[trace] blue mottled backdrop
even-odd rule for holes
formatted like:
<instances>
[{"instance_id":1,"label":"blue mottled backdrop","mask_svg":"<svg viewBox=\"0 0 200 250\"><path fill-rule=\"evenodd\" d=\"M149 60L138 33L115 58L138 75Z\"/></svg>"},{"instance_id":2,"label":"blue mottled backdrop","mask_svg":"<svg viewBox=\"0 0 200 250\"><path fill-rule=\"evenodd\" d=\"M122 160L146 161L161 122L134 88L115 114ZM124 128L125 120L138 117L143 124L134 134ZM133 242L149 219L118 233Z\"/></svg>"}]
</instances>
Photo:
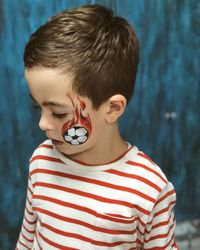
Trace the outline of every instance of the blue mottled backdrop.
<instances>
[{"instance_id":1,"label":"blue mottled backdrop","mask_svg":"<svg viewBox=\"0 0 200 250\"><path fill-rule=\"evenodd\" d=\"M178 199L176 210L176 214L178 221L200 217L200 173L199 169L200 159L200 134L199 130L200 118L199 112L200 100L200 1L196 0L103 0L96 1L74 0L0 0L0 77L1 81L0 102L0 200L0 250L13 250L19 233L22 219L25 199L28 169L28 161L34 148L44 139L43 134L39 131L37 123L39 118L37 113L33 110L24 78L24 73L22 57L24 47L31 33L48 19L48 17L64 9L88 3L100 3L113 9L115 13L125 17L134 25L141 44L141 61L138 74L136 91L134 97L121 121L121 130L124 137L151 156L161 167L176 188Z\"/></svg>"}]
</instances>

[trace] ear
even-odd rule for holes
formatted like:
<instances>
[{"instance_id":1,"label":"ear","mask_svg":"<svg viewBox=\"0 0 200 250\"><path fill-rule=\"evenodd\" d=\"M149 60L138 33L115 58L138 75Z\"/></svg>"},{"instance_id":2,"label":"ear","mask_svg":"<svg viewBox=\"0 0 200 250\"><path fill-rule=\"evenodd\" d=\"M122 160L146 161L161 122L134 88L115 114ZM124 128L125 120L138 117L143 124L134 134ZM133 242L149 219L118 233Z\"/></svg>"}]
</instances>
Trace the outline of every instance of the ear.
<instances>
[{"instance_id":1,"label":"ear","mask_svg":"<svg viewBox=\"0 0 200 250\"><path fill-rule=\"evenodd\" d=\"M110 97L107 102L107 107L108 107L106 115L106 120L108 123L112 123L116 122L119 118L124 112L126 107L126 98L122 95L115 95L111 97Z\"/></svg>"}]
</instances>

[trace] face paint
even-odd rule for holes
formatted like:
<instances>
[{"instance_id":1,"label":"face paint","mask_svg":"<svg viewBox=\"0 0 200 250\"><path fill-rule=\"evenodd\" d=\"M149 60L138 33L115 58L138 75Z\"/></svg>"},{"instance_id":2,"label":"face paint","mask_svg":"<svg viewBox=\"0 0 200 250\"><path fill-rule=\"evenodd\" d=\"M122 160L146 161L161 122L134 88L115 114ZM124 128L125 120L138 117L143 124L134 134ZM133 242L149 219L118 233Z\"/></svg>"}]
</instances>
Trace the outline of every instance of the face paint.
<instances>
[{"instance_id":1,"label":"face paint","mask_svg":"<svg viewBox=\"0 0 200 250\"><path fill-rule=\"evenodd\" d=\"M83 114L84 109L85 111L86 105L78 96L77 98L79 103L75 105L73 100L69 94L68 95L68 96L72 104L74 109L73 112L73 118L62 126L61 132L64 139L68 144L75 145L80 145L86 142L91 133L92 129L91 122L89 114L88 113L85 117Z\"/></svg>"}]
</instances>

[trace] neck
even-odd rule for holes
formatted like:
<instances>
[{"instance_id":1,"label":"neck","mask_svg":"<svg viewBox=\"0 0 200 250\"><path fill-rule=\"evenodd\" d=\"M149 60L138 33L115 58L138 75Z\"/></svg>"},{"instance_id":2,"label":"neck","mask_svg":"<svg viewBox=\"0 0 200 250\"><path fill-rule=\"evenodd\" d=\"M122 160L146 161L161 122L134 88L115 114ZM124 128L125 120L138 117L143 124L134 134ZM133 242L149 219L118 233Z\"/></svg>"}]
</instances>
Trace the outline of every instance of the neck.
<instances>
[{"instance_id":1,"label":"neck","mask_svg":"<svg viewBox=\"0 0 200 250\"><path fill-rule=\"evenodd\" d=\"M111 133L109 131L109 136L105 135L103 140L99 141L98 145L96 145L90 149L81 153L69 156L70 159L80 161L86 164L91 165L99 165L106 164L115 160L122 155L126 151L128 147L126 142L124 141L120 135L118 126L117 123Z\"/></svg>"}]
</instances>

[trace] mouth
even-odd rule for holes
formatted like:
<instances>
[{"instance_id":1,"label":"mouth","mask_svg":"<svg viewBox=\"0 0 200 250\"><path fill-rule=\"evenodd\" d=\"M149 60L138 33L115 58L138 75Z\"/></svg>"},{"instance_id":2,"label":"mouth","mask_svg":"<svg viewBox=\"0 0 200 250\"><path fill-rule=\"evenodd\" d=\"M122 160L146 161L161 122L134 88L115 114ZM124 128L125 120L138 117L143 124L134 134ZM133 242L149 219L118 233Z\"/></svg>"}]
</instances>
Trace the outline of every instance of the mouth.
<instances>
[{"instance_id":1,"label":"mouth","mask_svg":"<svg viewBox=\"0 0 200 250\"><path fill-rule=\"evenodd\" d=\"M58 146L64 144L64 142L53 139L51 139L53 144L56 146Z\"/></svg>"}]
</instances>

